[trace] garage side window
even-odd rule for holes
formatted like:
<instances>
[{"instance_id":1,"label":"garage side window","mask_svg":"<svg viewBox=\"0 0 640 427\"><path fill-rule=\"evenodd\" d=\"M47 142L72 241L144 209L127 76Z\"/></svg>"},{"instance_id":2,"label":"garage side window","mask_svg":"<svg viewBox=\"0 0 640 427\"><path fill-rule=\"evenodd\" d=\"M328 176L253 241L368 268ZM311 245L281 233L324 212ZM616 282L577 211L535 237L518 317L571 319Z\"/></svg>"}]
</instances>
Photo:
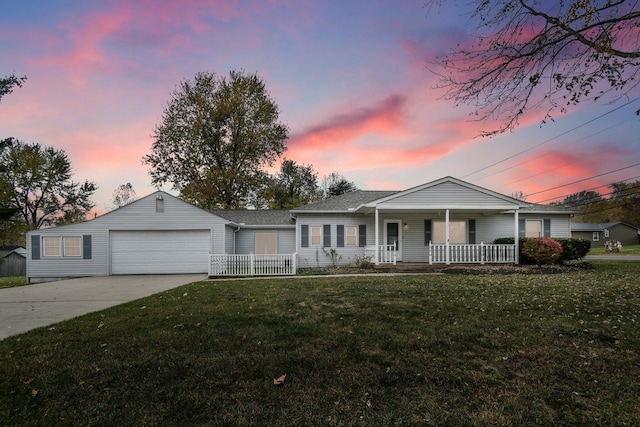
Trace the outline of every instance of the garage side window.
<instances>
[{"instance_id":1,"label":"garage side window","mask_svg":"<svg viewBox=\"0 0 640 427\"><path fill-rule=\"evenodd\" d=\"M43 257L61 257L61 237L43 237L42 239Z\"/></svg>"},{"instance_id":2,"label":"garage side window","mask_svg":"<svg viewBox=\"0 0 640 427\"><path fill-rule=\"evenodd\" d=\"M80 257L82 254L82 237L63 237L63 250L64 248L63 256L68 257Z\"/></svg>"},{"instance_id":3,"label":"garage side window","mask_svg":"<svg viewBox=\"0 0 640 427\"><path fill-rule=\"evenodd\" d=\"M42 257L82 257L82 247L83 241L81 236L67 236L63 237L59 236L46 236L42 238Z\"/></svg>"}]
</instances>

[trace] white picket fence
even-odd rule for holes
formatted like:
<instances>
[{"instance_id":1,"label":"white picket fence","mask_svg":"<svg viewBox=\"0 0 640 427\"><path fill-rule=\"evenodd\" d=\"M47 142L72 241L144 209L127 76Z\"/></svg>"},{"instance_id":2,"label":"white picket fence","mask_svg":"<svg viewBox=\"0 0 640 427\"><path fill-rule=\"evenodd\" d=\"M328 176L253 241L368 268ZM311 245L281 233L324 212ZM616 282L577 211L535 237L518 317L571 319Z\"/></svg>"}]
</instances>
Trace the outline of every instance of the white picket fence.
<instances>
[{"instance_id":1,"label":"white picket fence","mask_svg":"<svg viewBox=\"0 0 640 427\"><path fill-rule=\"evenodd\" d=\"M429 264L448 264L471 263L475 264L496 263L516 263L516 249L515 245L499 244L433 244L429 242Z\"/></svg>"},{"instance_id":2,"label":"white picket fence","mask_svg":"<svg viewBox=\"0 0 640 427\"><path fill-rule=\"evenodd\" d=\"M390 244L388 245L379 245L378 250L378 264L397 264L397 250L395 244ZM370 257L372 262L376 263L376 249L374 245L370 246L365 246L365 256Z\"/></svg>"},{"instance_id":3,"label":"white picket fence","mask_svg":"<svg viewBox=\"0 0 640 427\"><path fill-rule=\"evenodd\" d=\"M209 276L213 277L226 276L274 276L295 275L297 270L296 265L297 254L261 255L256 255L250 254L244 255L222 254L213 254L209 253Z\"/></svg>"}]
</instances>

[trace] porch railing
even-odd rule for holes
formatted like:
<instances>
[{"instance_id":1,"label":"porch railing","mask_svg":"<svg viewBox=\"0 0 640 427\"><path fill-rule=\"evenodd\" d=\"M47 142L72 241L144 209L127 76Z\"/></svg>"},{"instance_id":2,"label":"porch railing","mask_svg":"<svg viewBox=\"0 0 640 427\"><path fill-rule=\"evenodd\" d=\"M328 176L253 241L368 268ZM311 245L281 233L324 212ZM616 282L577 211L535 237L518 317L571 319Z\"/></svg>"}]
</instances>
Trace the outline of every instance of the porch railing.
<instances>
[{"instance_id":1,"label":"porch railing","mask_svg":"<svg viewBox=\"0 0 640 427\"><path fill-rule=\"evenodd\" d=\"M296 265L297 254L260 255L210 254L209 255L209 276L217 277L220 276L272 276L295 275L297 270Z\"/></svg>"},{"instance_id":2,"label":"porch railing","mask_svg":"<svg viewBox=\"0 0 640 427\"><path fill-rule=\"evenodd\" d=\"M379 245L378 250L378 260L377 264L397 264L397 249L395 244L390 244L388 245ZM376 263L376 246L365 246L365 255L371 258L372 262Z\"/></svg>"},{"instance_id":3,"label":"porch railing","mask_svg":"<svg viewBox=\"0 0 640 427\"><path fill-rule=\"evenodd\" d=\"M429 264L474 263L474 264L497 263L516 263L516 250L515 245L495 244L433 244L429 242Z\"/></svg>"}]
</instances>

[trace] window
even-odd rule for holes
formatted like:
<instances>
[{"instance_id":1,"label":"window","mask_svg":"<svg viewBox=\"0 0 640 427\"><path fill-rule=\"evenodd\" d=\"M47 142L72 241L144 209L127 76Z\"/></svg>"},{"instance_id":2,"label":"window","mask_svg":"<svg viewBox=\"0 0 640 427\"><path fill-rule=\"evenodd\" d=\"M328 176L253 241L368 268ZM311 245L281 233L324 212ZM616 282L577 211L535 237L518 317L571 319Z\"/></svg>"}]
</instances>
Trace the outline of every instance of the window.
<instances>
[{"instance_id":1,"label":"window","mask_svg":"<svg viewBox=\"0 0 640 427\"><path fill-rule=\"evenodd\" d=\"M593 241L599 241L599 232L593 232L593 238L592 236Z\"/></svg>"},{"instance_id":2,"label":"window","mask_svg":"<svg viewBox=\"0 0 640 427\"><path fill-rule=\"evenodd\" d=\"M275 232L255 232L255 255L272 255L277 254L277 247L276 243L277 233Z\"/></svg>"},{"instance_id":3,"label":"window","mask_svg":"<svg viewBox=\"0 0 640 427\"><path fill-rule=\"evenodd\" d=\"M346 235L346 245L349 246L356 246L357 244L357 240L358 228L355 226L347 226L345 227Z\"/></svg>"},{"instance_id":4,"label":"window","mask_svg":"<svg viewBox=\"0 0 640 427\"><path fill-rule=\"evenodd\" d=\"M64 251L63 256L68 257L80 257L82 254L82 237L63 237L63 247Z\"/></svg>"},{"instance_id":5,"label":"window","mask_svg":"<svg viewBox=\"0 0 640 427\"><path fill-rule=\"evenodd\" d=\"M54 236L46 236L42 238L42 253L43 257L82 257L82 247L83 241L81 236L70 236L66 237Z\"/></svg>"},{"instance_id":6,"label":"window","mask_svg":"<svg viewBox=\"0 0 640 427\"><path fill-rule=\"evenodd\" d=\"M604 231L604 236L605 238L609 238L609 231L610 230L606 229Z\"/></svg>"},{"instance_id":7,"label":"window","mask_svg":"<svg viewBox=\"0 0 640 427\"><path fill-rule=\"evenodd\" d=\"M543 237L543 233L542 222L541 220L526 220L525 230L525 237L530 238L536 238Z\"/></svg>"},{"instance_id":8,"label":"window","mask_svg":"<svg viewBox=\"0 0 640 427\"><path fill-rule=\"evenodd\" d=\"M451 220L449 223L449 243L453 243L462 244L467 243L467 222L464 220ZM433 220L433 229L432 233L433 243L446 243L446 222L442 220Z\"/></svg>"},{"instance_id":9,"label":"window","mask_svg":"<svg viewBox=\"0 0 640 427\"><path fill-rule=\"evenodd\" d=\"M57 257L61 256L61 237L43 237L43 257Z\"/></svg>"},{"instance_id":10,"label":"window","mask_svg":"<svg viewBox=\"0 0 640 427\"><path fill-rule=\"evenodd\" d=\"M319 246L322 242L321 243L322 228L318 226L312 226L311 228L310 226L311 232L311 245Z\"/></svg>"}]
</instances>

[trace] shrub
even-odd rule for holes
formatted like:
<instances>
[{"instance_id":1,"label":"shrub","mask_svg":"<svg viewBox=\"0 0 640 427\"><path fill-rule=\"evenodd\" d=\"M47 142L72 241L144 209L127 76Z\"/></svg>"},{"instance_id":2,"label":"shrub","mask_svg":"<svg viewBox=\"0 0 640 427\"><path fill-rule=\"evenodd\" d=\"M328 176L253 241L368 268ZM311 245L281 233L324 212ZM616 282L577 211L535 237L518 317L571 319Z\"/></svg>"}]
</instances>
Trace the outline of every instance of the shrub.
<instances>
[{"instance_id":1,"label":"shrub","mask_svg":"<svg viewBox=\"0 0 640 427\"><path fill-rule=\"evenodd\" d=\"M562 254L562 245L553 239L544 237L540 238L530 238L526 239L522 247L522 255L533 262L538 265L551 264L558 262Z\"/></svg>"},{"instance_id":2,"label":"shrub","mask_svg":"<svg viewBox=\"0 0 640 427\"><path fill-rule=\"evenodd\" d=\"M373 268L374 264L372 261L372 257L370 256L355 256L353 260L351 261L350 265L353 267L361 269L369 269Z\"/></svg>"},{"instance_id":3,"label":"shrub","mask_svg":"<svg viewBox=\"0 0 640 427\"><path fill-rule=\"evenodd\" d=\"M572 260L577 260L585 257L590 249L591 242L585 239L565 238L554 238L554 240L562 246L562 253L556 263L563 263ZM523 244L530 239L524 238L519 238L519 245L520 263L525 264L534 264L537 262L523 253ZM507 237L494 240L493 244L514 244L514 238Z\"/></svg>"},{"instance_id":4,"label":"shrub","mask_svg":"<svg viewBox=\"0 0 640 427\"><path fill-rule=\"evenodd\" d=\"M572 260L578 260L584 258L590 250L591 243L588 239L565 238L557 238L553 240L555 240L562 245L563 252L558 262L563 263Z\"/></svg>"}]
</instances>

